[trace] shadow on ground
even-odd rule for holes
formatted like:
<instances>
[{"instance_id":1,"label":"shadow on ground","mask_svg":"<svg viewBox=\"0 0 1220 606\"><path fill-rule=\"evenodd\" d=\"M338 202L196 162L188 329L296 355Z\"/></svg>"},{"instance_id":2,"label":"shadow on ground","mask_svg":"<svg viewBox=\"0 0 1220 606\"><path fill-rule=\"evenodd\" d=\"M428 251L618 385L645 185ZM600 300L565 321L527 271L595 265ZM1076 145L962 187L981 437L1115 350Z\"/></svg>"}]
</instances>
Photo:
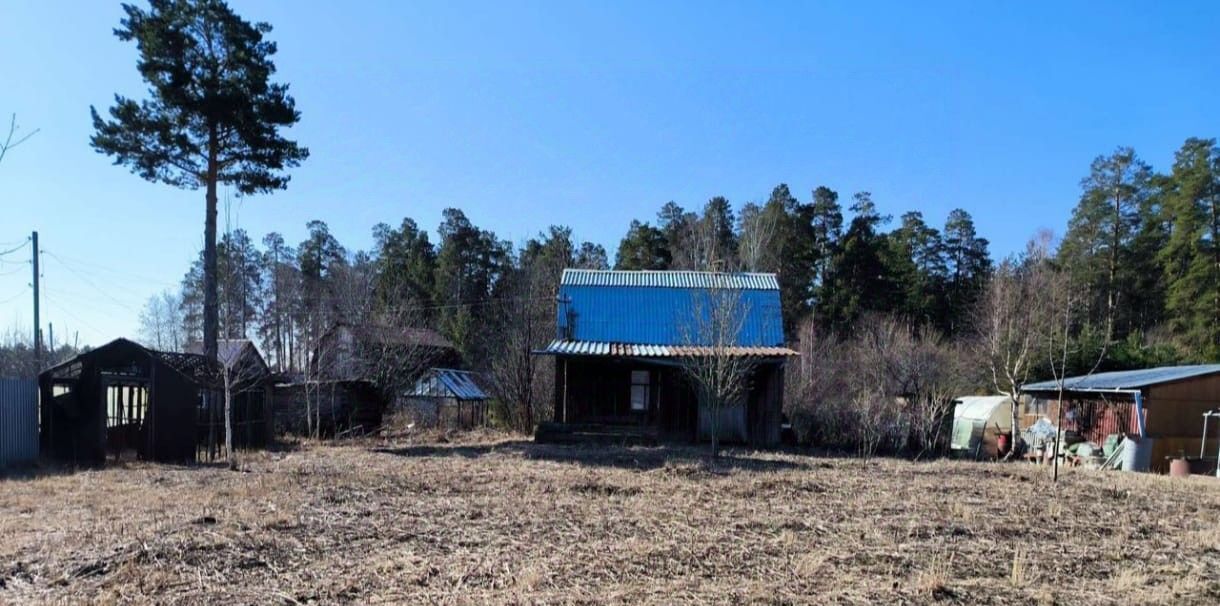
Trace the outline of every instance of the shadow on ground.
<instances>
[{"instance_id":1,"label":"shadow on ground","mask_svg":"<svg viewBox=\"0 0 1220 606\"><path fill-rule=\"evenodd\" d=\"M707 449L672 445L645 447L633 447L598 445L574 445L540 444L526 440L514 440L490 444L468 445L421 445L374 448L374 452L406 457L450 457L477 458L492 454L505 454L518 455L526 459L557 462L593 467L607 467L640 470L651 470L670 465L696 464L705 465L713 470L772 471L809 468L807 464L791 461L751 457L726 450L714 461L710 459Z\"/></svg>"}]
</instances>

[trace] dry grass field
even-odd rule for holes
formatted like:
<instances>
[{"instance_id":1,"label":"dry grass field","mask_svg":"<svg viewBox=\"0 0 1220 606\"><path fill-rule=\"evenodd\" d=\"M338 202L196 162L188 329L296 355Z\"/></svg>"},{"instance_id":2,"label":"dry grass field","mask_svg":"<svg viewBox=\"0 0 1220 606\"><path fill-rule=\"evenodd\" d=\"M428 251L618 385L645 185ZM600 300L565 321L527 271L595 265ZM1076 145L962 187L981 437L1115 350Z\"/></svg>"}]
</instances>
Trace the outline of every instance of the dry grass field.
<instances>
[{"instance_id":1,"label":"dry grass field","mask_svg":"<svg viewBox=\"0 0 1220 606\"><path fill-rule=\"evenodd\" d=\"M1016 464L920 463L733 451L722 463L707 465L700 450L667 448L559 447L485 436L464 444L369 443L303 444L289 451L247 454L238 473L218 467L175 467L140 463L94 471L0 480L0 603L174 603L178 604L315 603L901 603L1220 604L1220 481L1072 471L1056 486L1040 468Z\"/></svg>"}]
</instances>

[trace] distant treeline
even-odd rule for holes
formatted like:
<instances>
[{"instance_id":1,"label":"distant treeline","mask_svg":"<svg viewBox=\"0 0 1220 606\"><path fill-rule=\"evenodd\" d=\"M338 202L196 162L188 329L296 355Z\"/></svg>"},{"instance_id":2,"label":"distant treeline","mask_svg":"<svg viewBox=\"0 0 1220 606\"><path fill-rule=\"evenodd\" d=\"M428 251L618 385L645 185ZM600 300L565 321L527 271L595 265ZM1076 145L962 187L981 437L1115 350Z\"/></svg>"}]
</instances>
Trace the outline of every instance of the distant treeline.
<instances>
[{"instance_id":1,"label":"distant treeline","mask_svg":"<svg viewBox=\"0 0 1220 606\"><path fill-rule=\"evenodd\" d=\"M538 322L546 322L561 268L679 269L777 272L782 289L785 326L792 338L804 321L816 325L818 334L849 338L861 316L885 315L951 340L970 339L972 312L994 268L986 239L978 236L970 213L953 209L937 228L917 210L894 218L879 213L869 192L855 193L846 204L837 191L820 186L802 200L780 183L765 201L734 206L722 196L688 208L673 201L662 205L655 217L630 221L612 259L600 245L575 240L570 228L552 225L519 247L474 224L458 208L445 209L434 240L413 219L373 227L373 249L356 252L339 243L322 220L308 223L309 237L294 246L274 231L257 242L240 228L223 235L219 247L221 336L258 338L274 363L288 369L303 361L304 332L343 320L358 321L380 311L410 309L413 321L438 328L476 365L490 332L503 329L492 315L511 299L538 309ZM1168 172L1157 173L1128 147L1095 159L1081 184L1082 193L1052 260L1087 297L1088 339L1110 341L1119 366L1216 359L1220 351L1220 152L1213 139L1191 139L1182 146ZM202 259L187 271L181 291L160 295L145 307L142 338L154 347L175 348L202 335ZM520 301L524 282L528 301Z\"/></svg>"},{"instance_id":2,"label":"distant treeline","mask_svg":"<svg viewBox=\"0 0 1220 606\"><path fill-rule=\"evenodd\" d=\"M969 337L971 312L993 269L987 240L978 235L970 213L953 209L938 228L915 210L894 219L878 212L869 192L854 193L846 210L837 191L821 186L801 201L782 183L761 203L748 202L736 210L724 197L715 197L691 210L675 202L665 203L652 220L631 220L611 263L606 251L595 243L574 241L571 228L551 226L519 248L472 224L460 209L445 210L434 243L413 219L373 227L374 248L352 253L333 237L323 221L310 222L308 239L293 247L275 232L264 237L260 248L240 229L225 235L220 244L221 325L224 336L258 336L276 351L306 313L339 313L310 303L333 298L334 282L353 269L366 274L379 305L410 305L468 353L485 307L502 295L513 275L542 263L557 277L562 267L752 271L777 272L783 292L784 317L790 336L805 318L812 318L821 332L848 336L862 314L886 314L952 339ZM1163 354L1184 361L1216 358L1220 296L1220 156L1214 140L1190 139L1183 145L1169 174L1158 174L1126 147L1096 159L1082 182L1082 193L1053 259L1088 296L1088 319L1099 336L1169 349ZM187 340L199 334L201 311L201 263L197 262L182 283L183 330Z\"/></svg>"}]
</instances>

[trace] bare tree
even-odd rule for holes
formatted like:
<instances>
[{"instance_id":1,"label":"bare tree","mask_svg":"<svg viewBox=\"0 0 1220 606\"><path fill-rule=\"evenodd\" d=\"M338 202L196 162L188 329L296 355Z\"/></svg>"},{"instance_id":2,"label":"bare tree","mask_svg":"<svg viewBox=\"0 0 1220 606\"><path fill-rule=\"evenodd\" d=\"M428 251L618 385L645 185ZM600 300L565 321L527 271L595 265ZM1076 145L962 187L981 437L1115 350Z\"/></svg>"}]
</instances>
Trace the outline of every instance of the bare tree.
<instances>
[{"instance_id":1,"label":"bare tree","mask_svg":"<svg viewBox=\"0 0 1220 606\"><path fill-rule=\"evenodd\" d=\"M700 433L705 429L710 440L712 458L718 457L723 418L727 412L743 406L748 390L747 382L756 364L753 356L745 355L738 346L749 309L739 290L730 287L731 274L715 273L710 276L711 287L692 292L691 317L687 325L682 327L684 343L680 350L682 367L698 393Z\"/></svg>"},{"instance_id":2,"label":"bare tree","mask_svg":"<svg viewBox=\"0 0 1220 606\"><path fill-rule=\"evenodd\" d=\"M870 457L880 449L906 450L918 455L944 450L954 397L970 383L963 349L935 333L918 330L894 316L870 315L861 319L851 340L819 336L811 319L799 329L801 357L790 365L786 383L787 401L802 437L818 444L854 449L860 456Z\"/></svg>"},{"instance_id":3,"label":"bare tree","mask_svg":"<svg viewBox=\"0 0 1220 606\"><path fill-rule=\"evenodd\" d=\"M848 357L851 361L851 371L860 378L850 382L853 393L877 394L886 399L891 417L887 436L895 448L903 448L918 455L931 451L938 452L943 449L954 398L967 382L959 350L935 332L917 330L909 324L893 316L872 315L864 317L858 325L856 339L849 346Z\"/></svg>"},{"instance_id":4,"label":"bare tree","mask_svg":"<svg viewBox=\"0 0 1220 606\"><path fill-rule=\"evenodd\" d=\"M1049 232L1043 231L1029 243L1024 257L1005 260L997 268L976 310L974 323L980 355L986 360L992 384L997 391L1010 397L1011 443L1015 452L1019 431L1019 402L1021 386L1029 380L1032 369L1043 360L1046 334L1053 315L1053 304L1047 295L1054 277L1049 258L1052 238Z\"/></svg>"},{"instance_id":5,"label":"bare tree","mask_svg":"<svg viewBox=\"0 0 1220 606\"><path fill-rule=\"evenodd\" d=\"M219 360L221 385L223 393L224 411L224 442L227 462L230 470L238 470L238 463L234 448L233 430L234 426L233 412L234 402L237 397L263 388L262 380L265 376L264 368L246 353L248 349L243 347L227 352L230 357Z\"/></svg>"},{"instance_id":6,"label":"bare tree","mask_svg":"<svg viewBox=\"0 0 1220 606\"><path fill-rule=\"evenodd\" d=\"M1047 364L1057 390L1056 420L1055 424L1059 431L1054 441L1053 452L1053 478L1057 481L1059 473L1059 463L1064 433L1064 396L1070 360L1085 354L1081 331L1088 323L1086 291L1071 283L1067 272L1060 271L1052 273L1045 282L1043 296L1047 299L1050 312L1044 333L1042 346ZM1096 372L1107 355L1111 329L1107 327L1107 333L1089 369L1084 376L1089 376Z\"/></svg>"},{"instance_id":7,"label":"bare tree","mask_svg":"<svg viewBox=\"0 0 1220 606\"><path fill-rule=\"evenodd\" d=\"M841 417L837 405L837 395L843 393L843 374L839 368L843 363L844 343L835 335L821 332L816 321L811 315L802 321L797 331L796 349L800 355L789 361L785 369L785 405L791 412L795 430L802 441L826 444L849 431L850 427Z\"/></svg>"},{"instance_id":8,"label":"bare tree","mask_svg":"<svg viewBox=\"0 0 1220 606\"><path fill-rule=\"evenodd\" d=\"M490 376L506 422L511 428L527 432L547 416L542 401L551 392L548 388L553 375L544 371L544 365L553 363L553 359L532 355L533 351L545 345L554 332L554 323L548 311L551 307L544 298L538 296L540 284L529 276L525 276L522 284L512 287L512 297L499 303L497 315L502 329L488 336L493 339L489 364Z\"/></svg>"},{"instance_id":9,"label":"bare tree","mask_svg":"<svg viewBox=\"0 0 1220 606\"><path fill-rule=\"evenodd\" d=\"M142 343L154 349L164 351L181 351L185 344L183 326L184 322L180 295L170 289L149 298L141 311L139 318L139 332Z\"/></svg>"},{"instance_id":10,"label":"bare tree","mask_svg":"<svg viewBox=\"0 0 1220 606\"><path fill-rule=\"evenodd\" d=\"M35 129L23 135L18 134L20 129L16 122L16 113L11 115L9 128L3 142L0 142L0 162L1 164L8 151L15 148L25 142L38 133L40 129Z\"/></svg>"},{"instance_id":11,"label":"bare tree","mask_svg":"<svg viewBox=\"0 0 1220 606\"><path fill-rule=\"evenodd\" d=\"M740 231L738 249L739 261L744 271L761 271L765 269L769 255L773 254L772 248L778 235L779 227L779 216L775 213L769 212L755 204L751 203L744 206L739 217Z\"/></svg>"}]
</instances>

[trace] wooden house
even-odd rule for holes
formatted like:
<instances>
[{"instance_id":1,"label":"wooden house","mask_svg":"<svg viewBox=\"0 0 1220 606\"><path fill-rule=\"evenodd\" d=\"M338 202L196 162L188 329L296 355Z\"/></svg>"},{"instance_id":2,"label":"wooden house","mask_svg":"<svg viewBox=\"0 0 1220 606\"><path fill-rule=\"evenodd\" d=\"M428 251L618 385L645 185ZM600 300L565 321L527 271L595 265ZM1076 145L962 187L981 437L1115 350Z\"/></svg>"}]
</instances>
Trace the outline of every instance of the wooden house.
<instances>
[{"instance_id":1,"label":"wooden house","mask_svg":"<svg viewBox=\"0 0 1220 606\"><path fill-rule=\"evenodd\" d=\"M394 327L338 323L324 334L310 353L309 372L301 376L286 377L274 386L274 428L280 433L332 435L367 432L379 425L387 409L402 398L404 394L429 367L460 364L461 356L451 342L434 330L420 327Z\"/></svg>"},{"instance_id":2,"label":"wooden house","mask_svg":"<svg viewBox=\"0 0 1220 606\"><path fill-rule=\"evenodd\" d=\"M562 274L558 296L555 339L537 353L555 357L554 422L539 427L538 440L557 439L573 433L612 434L625 432L649 439L693 441L709 438L713 427L722 440L767 447L780 443L785 358L797 354L784 346L779 286L775 274L677 271L606 271L566 269ZM733 378L743 384L740 400L714 410L706 404L706 389L700 389L691 369L714 356L744 360L746 370ZM720 314L724 305L732 304L733 331L717 339L701 328Z\"/></svg>"}]
</instances>

